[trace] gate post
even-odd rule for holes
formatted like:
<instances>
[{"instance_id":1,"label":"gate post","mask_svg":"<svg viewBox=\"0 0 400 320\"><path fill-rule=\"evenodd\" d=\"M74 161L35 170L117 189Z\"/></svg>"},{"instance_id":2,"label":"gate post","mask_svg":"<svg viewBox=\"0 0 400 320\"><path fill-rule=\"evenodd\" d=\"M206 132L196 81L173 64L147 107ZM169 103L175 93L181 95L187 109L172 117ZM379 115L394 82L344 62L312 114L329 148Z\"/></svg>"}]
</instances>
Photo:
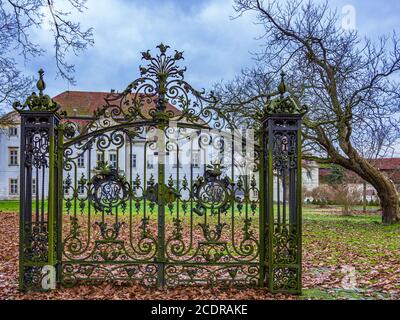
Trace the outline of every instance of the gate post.
<instances>
[{"instance_id":1,"label":"gate post","mask_svg":"<svg viewBox=\"0 0 400 320\"><path fill-rule=\"evenodd\" d=\"M165 133L166 125L162 120L158 126L157 125L158 160L157 170L158 174L157 205L158 205L158 241L157 262L158 266L157 285L161 287L165 286L165 199L165 164L166 148Z\"/></svg>"},{"instance_id":2,"label":"gate post","mask_svg":"<svg viewBox=\"0 0 400 320\"><path fill-rule=\"evenodd\" d=\"M166 86L166 76L161 72L157 74L157 84L156 89L157 95L155 112L153 116L157 123L156 127L157 131L158 160L157 169L158 186L157 193L158 217L158 238L157 240L158 244L157 259L156 257L158 271L157 272L157 285L162 288L165 284L165 264L166 260L165 255L165 195L166 188L165 183L166 142L165 131L169 124L169 118L166 105L167 101L165 97L167 91Z\"/></svg>"},{"instance_id":3,"label":"gate post","mask_svg":"<svg viewBox=\"0 0 400 320\"><path fill-rule=\"evenodd\" d=\"M58 138L57 129L60 119L56 112L61 107L43 92L46 86L43 77L44 71L39 69L39 79L37 83L39 94L33 93L26 100L24 104L15 101L13 108L20 113L21 120L20 169L20 227L19 250L19 290L44 290L53 289L55 285L57 259L56 255L57 243L56 230L58 225L57 212L57 204L54 198L58 191L57 176L57 144Z\"/></svg>"},{"instance_id":4,"label":"gate post","mask_svg":"<svg viewBox=\"0 0 400 320\"><path fill-rule=\"evenodd\" d=\"M302 184L301 147L301 120L306 111L306 107L301 105L296 98L288 93L284 79L284 73L281 73L281 82L278 88L279 94L268 101L264 111L263 126L263 144L264 178L263 182L264 188L263 202L265 207L265 241L266 279L270 292L292 293L301 294L302 284L301 280L302 274L302 194L301 190Z\"/></svg>"}]
</instances>

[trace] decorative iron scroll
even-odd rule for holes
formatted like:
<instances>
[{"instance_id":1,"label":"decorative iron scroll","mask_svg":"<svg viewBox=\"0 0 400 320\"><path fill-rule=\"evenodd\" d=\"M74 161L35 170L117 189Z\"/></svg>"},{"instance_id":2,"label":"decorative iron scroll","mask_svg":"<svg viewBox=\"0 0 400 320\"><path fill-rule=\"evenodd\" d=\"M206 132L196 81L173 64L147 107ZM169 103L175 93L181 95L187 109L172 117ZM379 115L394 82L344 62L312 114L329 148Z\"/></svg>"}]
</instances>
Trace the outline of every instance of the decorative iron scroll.
<instances>
[{"instance_id":1,"label":"decorative iron scroll","mask_svg":"<svg viewBox=\"0 0 400 320\"><path fill-rule=\"evenodd\" d=\"M195 90L183 79L186 69L179 66L184 54L178 51L168 56L168 46L160 44L156 56L149 51L142 52L142 59L148 63L140 68L141 77L135 80L121 93L111 92L104 101L104 106L94 112L92 118L65 117L60 125L58 113L60 107L42 93L45 87L42 70L38 83L39 95L33 94L23 105L16 103L13 107L22 114L21 223L20 282L22 289L38 289L43 280L42 265L57 266L57 282L64 285L115 283L138 283L148 286L172 286L198 283L213 286L268 286L272 292L301 292L301 183L300 124L305 108L298 105L295 98L287 95L283 78L279 89L280 97L268 100L259 145L248 142L238 134L228 115L222 114L218 108L219 101L211 94ZM34 195L32 188L33 177L40 182ZM183 155L189 156L189 163L180 160ZM48 187L45 177L48 170Z\"/></svg>"},{"instance_id":2,"label":"decorative iron scroll","mask_svg":"<svg viewBox=\"0 0 400 320\"><path fill-rule=\"evenodd\" d=\"M301 174L301 119L307 109L306 105L302 107L294 96L285 96L287 87L284 81L284 73L282 79L278 89L281 96L269 101L265 108L265 114L263 131L268 134L263 139L266 175L264 183L266 187L265 203L267 204L267 210L266 230L264 242L267 249L262 259L266 261L266 276L269 287L272 292L280 292L301 293L301 239L302 235L301 226Z\"/></svg>"},{"instance_id":3,"label":"decorative iron scroll","mask_svg":"<svg viewBox=\"0 0 400 320\"><path fill-rule=\"evenodd\" d=\"M204 89L199 92L183 79L186 68L179 67L177 63L183 59L183 52L176 51L172 56L167 54L169 46L161 44L157 46L159 53L153 56L149 50L142 52L142 59L147 62L147 66L140 66L141 77L130 83L124 91L120 93L112 92L106 97L104 106L95 111L92 118L82 125L72 121L66 123L66 139L78 139L91 132L112 127L117 124L122 125L137 122L146 121L165 122L170 121L181 122L206 127L229 130L234 128L229 117L218 109L219 100L211 93L207 94Z\"/></svg>"},{"instance_id":4,"label":"decorative iron scroll","mask_svg":"<svg viewBox=\"0 0 400 320\"><path fill-rule=\"evenodd\" d=\"M193 187L193 192L196 203L196 207L192 210L201 217L205 214L207 209L210 209L212 214L225 213L231 207L231 188L235 183L227 176L221 178L222 170L220 163L213 163L212 165L208 165L204 177L199 177Z\"/></svg>"},{"instance_id":5,"label":"decorative iron scroll","mask_svg":"<svg viewBox=\"0 0 400 320\"><path fill-rule=\"evenodd\" d=\"M130 188L129 184L124 176L119 174L117 169L111 168L105 165L99 168L99 172L88 182L89 188L93 188L89 199L93 202L95 210L104 211L107 213L111 213L113 209L119 206L124 206L129 197ZM86 181L85 180L80 183L84 185Z\"/></svg>"},{"instance_id":6,"label":"decorative iron scroll","mask_svg":"<svg viewBox=\"0 0 400 320\"><path fill-rule=\"evenodd\" d=\"M269 98L264 111L268 114L275 115L279 114L286 115L304 115L308 111L308 107L306 105L302 105L295 95L284 95L288 92L288 87L285 81L285 74L283 71L281 74L281 81L278 87L278 91L279 95L270 97Z\"/></svg>"},{"instance_id":7,"label":"decorative iron scroll","mask_svg":"<svg viewBox=\"0 0 400 320\"><path fill-rule=\"evenodd\" d=\"M157 264L128 264L117 264L107 268L107 267L101 265L81 264L65 264L62 271L63 275L62 284L67 287L72 287L80 283L91 285L100 285L105 283L109 283L113 284L119 282L122 284L138 283L148 287L155 287L157 284Z\"/></svg>"},{"instance_id":8,"label":"decorative iron scroll","mask_svg":"<svg viewBox=\"0 0 400 320\"><path fill-rule=\"evenodd\" d=\"M256 265L248 265L226 266L222 265L213 267L209 267L200 265L190 266L168 266L166 269L166 282L168 286L175 286L195 284L203 284L212 287L216 286L225 287L248 287L257 286L259 279L259 266L255 264Z\"/></svg>"},{"instance_id":9,"label":"decorative iron scroll","mask_svg":"<svg viewBox=\"0 0 400 320\"><path fill-rule=\"evenodd\" d=\"M61 106L51 99L48 95L44 95L43 92L46 87L43 77L44 73L43 69L40 69L38 73L39 73L39 79L37 82L36 86L39 91L39 96L34 92L29 96L22 105L18 100L13 105L14 109L19 112L26 110L33 111L44 111L55 112L59 110Z\"/></svg>"},{"instance_id":10,"label":"decorative iron scroll","mask_svg":"<svg viewBox=\"0 0 400 320\"><path fill-rule=\"evenodd\" d=\"M174 186L169 186L164 183L160 186L163 188L162 193L164 199L163 199L165 203L172 203L176 201L180 196L179 192L172 187ZM152 202L154 203L158 203L160 202L159 193L160 195L159 189L160 187L158 183L154 183L156 184L150 186L147 190L147 199Z\"/></svg>"},{"instance_id":11,"label":"decorative iron scroll","mask_svg":"<svg viewBox=\"0 0 400 320\"><path fill-rule=\"evenodd\" d=\"M57 193L57 187L55 173L57 167L55 154L57 141L56 134L56 126L59 120L50 112L37 112L29 110L21 112L21 140L20 201L20 226L21 230L20 243L20 290L45 290L42 281L47 272L43 271L42 266L55 266L57 248L56 231L57 227L55 202L53 191Z\"/></svg>"}]
</instances>

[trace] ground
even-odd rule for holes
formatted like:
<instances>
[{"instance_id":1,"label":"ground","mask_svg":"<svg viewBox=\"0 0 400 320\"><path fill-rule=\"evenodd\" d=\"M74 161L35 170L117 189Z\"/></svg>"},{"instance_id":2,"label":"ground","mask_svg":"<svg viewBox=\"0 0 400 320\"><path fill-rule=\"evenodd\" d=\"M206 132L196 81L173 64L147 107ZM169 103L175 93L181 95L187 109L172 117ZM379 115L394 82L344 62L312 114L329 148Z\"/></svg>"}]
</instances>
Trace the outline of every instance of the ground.
<instances>
[{"instance_id":1,"label":"ground","mask_svg":"<svg viewBox=\"0 0 400 320\"><path fill-rule=\"evenodd\" d=\"M31 293L25 294L18 291L18 215L14 212L17 208L13 203L0 203L0 299L216 299L220 300L225 299L400 299L400 225L383 226L378 212L371 209L367 215L359 211L352 216L342 216L338 208L327 208L307 207L303 208L304 223L303 252L303 296L272 295L262 288L241 290L231 289L212 289L201 287L180 288L164 290L147 289L140 286L118 287L107 285L96 287L83 286L70 289L60 289L47 293Z\"/></svg>"}]
</instances>

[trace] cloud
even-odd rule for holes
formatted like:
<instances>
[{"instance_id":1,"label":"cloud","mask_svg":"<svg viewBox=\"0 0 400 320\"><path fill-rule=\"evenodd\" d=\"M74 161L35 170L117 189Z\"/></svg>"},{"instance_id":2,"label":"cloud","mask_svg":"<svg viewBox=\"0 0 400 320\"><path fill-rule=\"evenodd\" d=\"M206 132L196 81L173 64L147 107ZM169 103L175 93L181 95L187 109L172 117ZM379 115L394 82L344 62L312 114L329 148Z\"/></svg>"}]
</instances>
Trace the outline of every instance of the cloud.
<instances>
[{"instance_id":1,"label":"cloud","mask_svg":"<svg viewBox=\"0 0 400 320\"><path fill-rule=\"evenodd\" d=\"M32 74L40 67L45 68L49 94L53 95L68 89L74 90L107 91L111 89L122 90L133 80L139 76L140 52L149 49L155 50L155 46L162 42L170 45L172 49L183 50L185 58L184 65L188 66L187 78L196 88L209 87L221 78L230 79L242 68L252 63L249 51L258 47L253 38L261 32L260 27L253 24L251 14L235 21L230 18L234 13L231 0L199 1L185 1L186 5L182 6L182 1L155 1L89 0L87 4L88 10L83 14L72 13L71 18L82 22L83 27L94 27L95 45L77 57L73 56L68 60L76 65L76 87L71 87L62 79L54 79L56 72L54 64L52 42L46 25L36 35L36 39L47 50L47 54L26 66L26 71Z\"/></svg>"},{"instance_id":2,"label":"cloud","mask_svg":"<svg viewBox=\"0 0 400 320\"><path fill-rule=\"evenodd\" d=\"M47 49L47 54L41 58L32 60L26 64L26 73L33 74L41 67L45 68L49 94L54 95L68 89L75 90L107 91L111 89L122 90L133 80L139 76L140 52L147 49L154 49L161 42L168 44L174 49L186 51L184 64L189 68L185 76L197 88L208 88L219 79L230 79L243 68L253 63L248 51L257 51L261 43L253 39L263 33L261 26L254 24L255 19L254 14L248 13L233 21L230 16L234 15L232 0L201 0L197 1L181 0L89 0L87 4L88 10L81 14L74 12L70 18L82 23L83 27L94 27L95 46L90 48L77 57L71 56L69 60L77 66L75 76L77 84L74 88L61 79L54 79L56 73L53 56L53 44L46 25L36 35L36 40ZM351 4L355 6L360 34L380 34L396 28L400 10L392 10L400 6L397 0L377 3L355 0L351 2L343 0L334 0L329 2L332 7L337 7L340 14L342 5Z\"/></svg>"}]
</instances>

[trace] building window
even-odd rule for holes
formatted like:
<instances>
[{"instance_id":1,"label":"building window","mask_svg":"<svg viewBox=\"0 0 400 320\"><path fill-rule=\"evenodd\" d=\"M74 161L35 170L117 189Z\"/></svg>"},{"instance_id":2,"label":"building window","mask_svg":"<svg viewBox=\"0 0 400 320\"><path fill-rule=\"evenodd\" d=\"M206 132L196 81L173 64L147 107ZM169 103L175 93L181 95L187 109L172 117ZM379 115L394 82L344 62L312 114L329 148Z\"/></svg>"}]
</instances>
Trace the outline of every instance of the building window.
<instances>
[{"instance_id":1,"label":"building window","mask_svg":"<svg viewBox=\"0 0 400 320\"><path fill-rule=\"evenodd\" d=\"M36 195L36 191L37 187L36 180L35 178L32 178L32 194L35 195Z\"/></svg>"},{"instance_id":2,"label":"building window","mask_svg":"<svg viewBox=\"0 0 400 320\"><path fill-rule=\"evenodd\" d=\"M18 166L18 148L9 148L9 165L12 166Z\"/></svg>"},{"instance_id":3,"label":"building window","mask_svg":"<svg viewBox=\"0 0 400 320\"><path fill-rule=\"evenodd\" d=\"M10 179L9 184L9 194L12 195L18 195L18 179Z\"/></svg>"},{"instance_id":4,"label":"building window","mask_svg":"<svg viewBox=\"0 0 400 320\"><path fill-rule=\"evenodd\" d=\"M78 188L78 193L79 195L83 195L85 193L85 189L84 185L79 185Z\"/></svg>"},{"instance_id":5,"label":"building window","mask_svg":"<svg viewBox=\"0 0 400 320\"><path fill-rule=\"evenodd\" d=\"M137 156L136 154L132 154L131 157L131 164L132 168L136 168L137 164Z\"/></svg>"},{"instance_id":6,"label":"building window","mask_svg":"<svg viewBox=\"0 0 400 320\"><path fill-rule=\"evenodd\" d=\"M116 169L117 167L117 154L115 153L110 153L109 156L109 160L111 168L112 168Z\"/></svg>"},{"instance_id":7,"label":"building window","mask_svg":"<svg viewBox=\"0 0 400 320\"><path fill-rule=\"evenodd\" d=\"M97 155L97 167L103 166L101 165L104 164L104 153L102 152L98 152Z\"/></svg>"},{"instance_id":8,"label":"building window","mask_svg":"<svg viewBox=\"0 0 400 320\"><path fill-rule=\"evenodd\" d=\"M9 136L17 136L18 132L17 128L15 127L10 127L9 130Z\"/></svg>"},{"instance_id":9,"label":"building window","mask_svg":"<svg viewBox=\"0 0 400 320\"><path fill-rule=\"evenodd\" d=\"M193 151L192 154L192 166L195 168L199 168L200 164L200 152L198 151Z\"/></svg>"},{"instance_id":10,"label":"building window","mask_svg":"<svg viewBox=\"0 0 400 320\"><path fill-rule=\"evenodd\" d=\"M77 164L79 168L84 168L85 160L84 154L80 154L77 159Z\"/></svg>"}]
</instances>

